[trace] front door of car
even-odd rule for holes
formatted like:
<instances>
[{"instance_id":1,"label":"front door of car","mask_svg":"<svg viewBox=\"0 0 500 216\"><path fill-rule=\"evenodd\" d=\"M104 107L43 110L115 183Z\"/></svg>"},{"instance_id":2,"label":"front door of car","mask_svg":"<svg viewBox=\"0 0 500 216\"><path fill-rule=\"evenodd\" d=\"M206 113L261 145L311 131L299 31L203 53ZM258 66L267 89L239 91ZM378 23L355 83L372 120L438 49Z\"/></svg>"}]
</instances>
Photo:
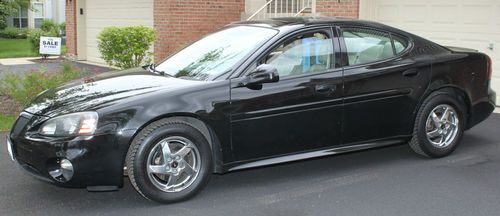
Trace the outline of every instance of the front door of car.
<instances>
[{"instance_id":1,"label":"front door of car","mask_svg":"<svg viewBox=\"0 0 500 216\"><path fill-rule=\"evenodd\" d=\"M402 137L412 133L415 108L429 83L431 72L430 57L412 51L412 44L405 36L380 30L357 27L345 27L341 29L342 36L343 57L348 60L344 72L344 105L343 128L343 144L355 143Z\"/></svg>"},{"instance_id":2,"label":"front door of car","mask_svg":"<svg viewBox=\"0 0 500 216\"><path fill-rule=\"evenodd\" d=\"M329 147L340 143L342 104L341 94L342 84L342 72L340 67L335 68L335 50L339 51L338 44L338 38L334 37L331 27L327 27L293 34L282 39L273 47L264 52L245 73L249 73L260 64L267 64L276 68L281 79L275 83L266 83L256 87L237 87L238 78L232 80L231 97L232 112L231 121L232 150L235 160L239 161L265 158Z\"/></svg>"}]
</instances>

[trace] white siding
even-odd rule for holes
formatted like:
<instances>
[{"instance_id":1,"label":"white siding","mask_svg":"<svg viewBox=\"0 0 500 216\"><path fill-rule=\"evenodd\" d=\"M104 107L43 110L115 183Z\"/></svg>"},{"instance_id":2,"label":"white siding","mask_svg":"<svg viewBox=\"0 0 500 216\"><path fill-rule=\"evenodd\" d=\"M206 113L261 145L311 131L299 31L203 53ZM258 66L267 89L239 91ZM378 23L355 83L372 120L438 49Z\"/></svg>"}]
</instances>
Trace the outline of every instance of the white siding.
<instances>
[{"instance_id":1,"label":"white siding","mask_svg":"<svg viewBox=\"0 0 500 216\"><path fill-rule=\"evenodd\" d=\"M429 39L440 44L445 45L464 47L476 49L490 56L493 62L493 68L492 87L498 93L500 93L500 1L496 0L441 0L437 1L433 0L360 0L360 18L370 20L381 22L411 32ZM494 46L493 50L487 49L490 44ZM500 94L498 94L497 104L500 104Z\"/></svg>"},{"instance_id":2,"label":"white siding","mask_svg":"<svg viewBox=\"0 0 500 216\"><path fill-rule=\"evenodd\" d=\"M103 63L97 48L97 35L104 28L110 26L120 26L141 25L153 27L153 0L85 0L86 13L85 17L86 21L86 60L94 62Z\"/></svg>"}]
</instances>

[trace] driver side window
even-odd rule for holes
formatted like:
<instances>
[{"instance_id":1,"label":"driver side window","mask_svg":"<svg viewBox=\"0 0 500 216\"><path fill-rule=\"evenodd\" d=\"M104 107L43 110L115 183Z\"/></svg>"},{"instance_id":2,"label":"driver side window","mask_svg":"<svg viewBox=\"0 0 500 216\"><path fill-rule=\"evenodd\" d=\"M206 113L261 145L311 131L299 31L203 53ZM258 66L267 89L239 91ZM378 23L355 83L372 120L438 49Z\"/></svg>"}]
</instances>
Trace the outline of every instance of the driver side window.
<instances>
[{"instance_id":1,"label":"driver side window","mask_svg":"<svg viewBox=\"0 0 500 216\"><path fill-rule=\"evenodd\" d=\"M334 51L333 50L333 45L331 37L323 31L319 31L317 32L310 32L296 36L284 42L273 49L261 62L263 64L268 64L274 66L277 70L280 76L280 77L325 71L332 68Z\"/></svg>"}]
</instances>

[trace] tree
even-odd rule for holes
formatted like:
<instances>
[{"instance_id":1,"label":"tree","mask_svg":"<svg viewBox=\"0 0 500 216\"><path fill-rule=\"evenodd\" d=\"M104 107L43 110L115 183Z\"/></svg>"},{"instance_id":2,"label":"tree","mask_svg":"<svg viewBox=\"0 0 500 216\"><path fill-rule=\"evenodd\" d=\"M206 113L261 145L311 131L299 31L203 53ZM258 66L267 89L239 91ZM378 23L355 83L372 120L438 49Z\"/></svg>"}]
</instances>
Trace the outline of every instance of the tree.
<instances>
[{"instance_id":1,"label":"tree","mask_svg":"<svg viewBox=\"0 0 500 216\"><path fill-rule=\"evenodd\" d=\"M4 29L6 26L6 21L8 17L13 15L18 12L18 11L21 7L28 8L30 5L30 0L0 0L0 29Z\"/></svg>"}]
</instances>

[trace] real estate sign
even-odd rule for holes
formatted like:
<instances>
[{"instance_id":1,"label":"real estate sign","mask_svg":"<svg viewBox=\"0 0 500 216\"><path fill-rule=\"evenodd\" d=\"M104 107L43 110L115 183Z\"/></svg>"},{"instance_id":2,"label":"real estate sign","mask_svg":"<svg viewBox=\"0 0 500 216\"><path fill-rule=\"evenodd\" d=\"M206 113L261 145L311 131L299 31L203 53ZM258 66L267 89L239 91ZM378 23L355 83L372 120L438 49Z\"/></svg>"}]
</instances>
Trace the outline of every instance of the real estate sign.
<instances>
[{"instance_id":1,"label":"real estate sign","mask_svg":"<svg viewBox=\"0 0 500 216\"><path fill-rule=\"evenodd\" d=\"M40 54L53 55L60 55L61 53L61 38L59 37L40 37L40 47L39 52Z\"/></svg>"}]
</instances>

